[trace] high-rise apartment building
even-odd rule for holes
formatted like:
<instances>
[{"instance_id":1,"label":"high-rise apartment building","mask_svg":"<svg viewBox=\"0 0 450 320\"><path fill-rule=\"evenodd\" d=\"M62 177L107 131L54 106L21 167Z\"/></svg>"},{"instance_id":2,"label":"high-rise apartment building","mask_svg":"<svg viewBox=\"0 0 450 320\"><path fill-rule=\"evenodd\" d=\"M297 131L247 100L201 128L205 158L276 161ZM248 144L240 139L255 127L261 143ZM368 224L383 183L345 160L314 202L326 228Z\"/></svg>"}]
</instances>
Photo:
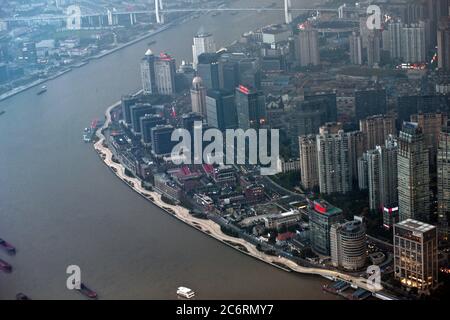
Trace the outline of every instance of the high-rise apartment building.
<instances>
[{"instance_id":1,"label":"high-rise apartment building","mask_svg":"<svg viewBox=\"0 0 450 320\"><path fill-rule=\"evenodd\" d=\"M365 157L367 164L367 175L369 195L369 205L371 210L375 210L382 211L385 207L390 208L396 207L398 202L398 193L397 188L398 184L397 177L397 144L393 136L390 136L386 142L386 145L378 146L374 149L366 152Z\"/></svg>"},{"instance_id":2,"label":"high-rise apartment building","mask_svg":"<svg viewBox=\"0 0 450 320\"><path fill-rule=\"evenodd\" d=\"M421 63L426 61L426 39L425 22L421 21L421 22L416 23L403 27L402 32L402 39L401 43L402 51L402 57L404 62L411 63Z\"/></svg>"},{"instance_id":3,"label":"high-rise apartment building","mask_svg":"<svg viewBox=\"0 0 450 320\"><path fill-rule=\"evenodd\" d=\"M360 131L362 131L364 135L364 146L365 150L372 150L377 146L381 146L385 144L385 142L389 135L396 135L395 118L391 116L383 115L374 115L376 116L371 116L364 119L360 120Z\"/></svg>"},{"instance_id":4,"label":"high-rise apartment building","mask_svg":"<svg viewBox=\"0 0 450 320\"><path fill-rule=\"evenodd\" d=\"M369 33L368 37L367 48L367 63L369 67L373 67L378 66L381 61L381 32L378 30L374 30Z\"/></svg>"},{"instance_id":5,"label":"high-rise apartment building","mask_svg":"<svg viewBox=\"0 0 450 320\"><path fill-rule=\"evenodd\" d=\"M362 148L363 142L362 134L359 132L351 132L345 133L342 129L336 133L330 133L329 131L321 129L316 141L317 145L318 168L320 192L325 194L338 193L346 193L352 191L353 179L357 179L357 161L363 152Z\"/></svg>"},{"instance_id":6,"label":"high-rise apartment building","mask_svg":"<svg viewBox=\"0 0 450 320\"><path fill-rule=\"evenodd\" d=\"M315 66L320 64L319 44L318 35L318 31L314 29L307 27L307 28L300 30L296 38L295 45L296 58L300 66L304 67L311 66Z\"/></svg>"},{"instance_id":7,"label":"high-rise apartment building","mask_svg":"<svg viewBox=\"0 0 450 320\"><path fill-rule=\"evenodd\" d=\"M308 135L306 136L300 136L299 139L300 165L301 183L304 189L313 189L319 186L318 169L317 148L316 139L316 135Z\"/></svg>"},{"instance_id":8,"label":"high-rise apartment building","mask_svg":"<svg viewBox=\"0 0 450 320\"><path fill-rule=\"evenodd\" d=\"M362 39L359 33L355 32L354 31L350 37L349 36L350 54L350 60L352 64L358 65L362 65L363 61L362 50Z\"/></svg>"}]
</instances>

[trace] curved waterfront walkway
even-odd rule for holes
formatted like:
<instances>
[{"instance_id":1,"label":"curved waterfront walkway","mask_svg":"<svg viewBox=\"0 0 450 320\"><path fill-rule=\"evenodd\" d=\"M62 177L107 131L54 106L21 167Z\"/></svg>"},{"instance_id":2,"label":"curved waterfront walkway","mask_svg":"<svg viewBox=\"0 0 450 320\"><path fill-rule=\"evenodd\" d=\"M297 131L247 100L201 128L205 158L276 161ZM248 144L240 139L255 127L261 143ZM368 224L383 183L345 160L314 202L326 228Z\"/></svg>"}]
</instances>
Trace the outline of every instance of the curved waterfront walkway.
<instances>
[{"instance_id":1,"label":"curved waterfront walkway","mask_svg":"<svg viewBox=\"0 0 450 320\"><path fill-rule=\"evenodd\" d=\"M219 225L212 221L193 217L189 212L189 210L181 206L168 204L161 200L161 195L157 192L145 190L141 185L141 180L127 176L125 173L125 167L113 161L112 160L113 154L109 148L102 146L106 138L101 131L106 130L111 122L111 110L120 105L119 101L108 108L105 115L106 119L104 125L95 133L99 139L94 145L96 151L107 166L123 181L138 193L174 217L222 242L227 245L239 250L244 253L279 268L300 273L318 275L331 279L338 279L350 282L361 288L374 292L380 291L367 283L366 279L349 275L331 270L316 268L303 267L288 259L278 256L271 256L261 252L253 245L242 239L229 236L222 232ZM245 247L245 250L240 249L239 247Z\"/></svg>"}]
</instances>

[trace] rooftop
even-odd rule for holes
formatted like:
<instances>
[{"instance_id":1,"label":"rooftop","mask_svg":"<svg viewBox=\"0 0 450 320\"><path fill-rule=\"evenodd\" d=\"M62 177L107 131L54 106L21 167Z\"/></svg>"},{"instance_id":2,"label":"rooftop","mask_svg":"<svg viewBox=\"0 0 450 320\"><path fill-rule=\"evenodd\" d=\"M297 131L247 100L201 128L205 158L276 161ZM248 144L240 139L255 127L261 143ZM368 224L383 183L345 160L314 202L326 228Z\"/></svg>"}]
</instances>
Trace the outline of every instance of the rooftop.
<instances>
[{"instance_id":1,"label":"rooftop","mask_svg":"<svg viewBox=\"0 0 450 320\"><path fill-rule=\"evenodd\" d=\"M411 231L419 232L423 233L431 230L435 228L435 226L419 221L411 219L406 219L396 224L396 226L400 226Z\"/></svg>"}]
</instances>

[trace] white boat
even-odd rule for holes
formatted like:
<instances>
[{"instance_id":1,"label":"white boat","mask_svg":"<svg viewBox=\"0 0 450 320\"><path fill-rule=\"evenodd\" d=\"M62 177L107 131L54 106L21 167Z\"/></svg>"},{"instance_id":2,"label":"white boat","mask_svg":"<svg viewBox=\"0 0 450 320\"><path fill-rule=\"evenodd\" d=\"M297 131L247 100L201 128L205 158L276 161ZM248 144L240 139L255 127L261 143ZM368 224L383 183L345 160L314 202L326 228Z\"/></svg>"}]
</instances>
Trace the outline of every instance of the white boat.
<instances>
[{"instance_id":1,"label":"white boat","mask_svg":"<svg viewBox=\"0 0 450 320\"><path fill-rule=\"evenodd\" d=\"M186 287L179 287L177 290L177 295L178 295L185 298L190 299L194 297L195 296L195 292L191 289Z\"/></svg>"}]
</instances>

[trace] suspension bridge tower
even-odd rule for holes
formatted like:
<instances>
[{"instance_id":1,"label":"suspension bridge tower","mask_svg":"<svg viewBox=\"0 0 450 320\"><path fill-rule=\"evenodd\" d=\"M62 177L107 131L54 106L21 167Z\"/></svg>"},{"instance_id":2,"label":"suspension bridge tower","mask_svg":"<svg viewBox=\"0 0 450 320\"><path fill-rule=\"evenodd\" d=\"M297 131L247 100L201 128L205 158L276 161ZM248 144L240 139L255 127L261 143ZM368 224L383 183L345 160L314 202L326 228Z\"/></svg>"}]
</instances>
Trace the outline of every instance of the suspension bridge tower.
<instances>
[{"instance_id":1,"label":"suspension bridge tower","mask_svg":"<svg viewBox=\"0 0 450 320\"><path fill-rule=\"evenodd\" d=\"M160 13L160 10L163 10L163 0L154 0L155 8L156 22L159 24L163 24L164 22L164 17L163 13Z\"/></svg>"},{"instance_id":2,"label":"suspension bridge tower","mask_svg":"<svg viewBox=\"0 0 450 320\"><path fill-rule=\"evenodd\" d=\"M284 0L284 9L285 19L285 23L288 24L292 23L292 13L291 6L292 8L291 0Z\"/></svg>"}]
</instances>

